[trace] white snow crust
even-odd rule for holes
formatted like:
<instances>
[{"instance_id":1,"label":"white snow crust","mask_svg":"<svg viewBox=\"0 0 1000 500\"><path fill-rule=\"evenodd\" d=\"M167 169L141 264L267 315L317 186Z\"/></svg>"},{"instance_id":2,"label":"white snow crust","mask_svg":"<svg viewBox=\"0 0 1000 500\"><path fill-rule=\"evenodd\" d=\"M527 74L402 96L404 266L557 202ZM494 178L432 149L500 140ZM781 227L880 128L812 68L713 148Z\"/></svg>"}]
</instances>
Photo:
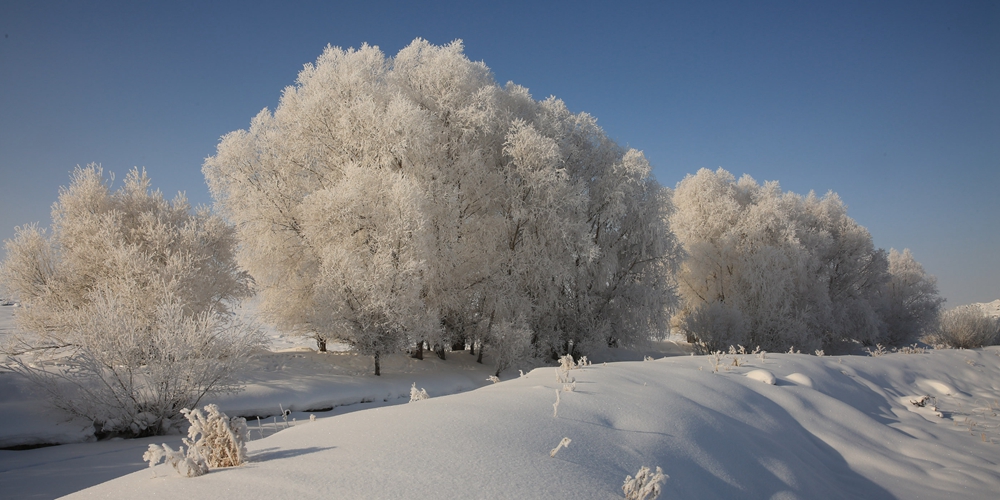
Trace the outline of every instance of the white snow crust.
<instances>
[{"instance_id":1,"label":"white snow crust","mask_svg":"<svg viewBox=\"0 0 1000 500\"><path fill-rule=\"evenodd\" d=\"M550 368L539 368L521 377L454 396L433 397L418 404L383 407L305 423L249 444L250 464L191 479L170 475L165 466L132 474L76 493L68 498L618 498L623 480L642 466L660 466L668 476L661 498L991 498L1000 487L1000 417L1000 347L977 350L939 350L918 354L890 354L878 357L820 357L798 354L773 354L763 361L747 356L739 366L714 373L708 357L682 356L647 362L598 363L571 371L578 388L562 392L558 418L552 416L553 391L561 388ZM773 386L744 375L762 369L776 377ZM565 436L573 442L552 458L550 452ZM908 401L929 395L922 409Z\"/></svg>"},{"instance_id":2,"label":"white snow crust","mask_svg":"<svg viewBox=\"0 0 1000 500\"><path fill-rule=\"evenodd\" d=\"M422 362L398 355L385 359L382 378L371 376L371 360L344 352L318 354L302 344L259 355L244 393L211 399L230 415L263 416L249 419L249 463L240 467L214 470L198 478L179 477L167 464L150 469L141 458L149 443L179 444L180 436L92 442L92 428L53 412L15 373L0 373L0 443L79 442L23 451L0 450L0 497L5 498L187 498L622 498L622 482L643 467L661 467L667 476L660 498L993 498L1000 487L1000 346L971 350L929 350L878 356L815 356L803 354L723 355L721 362L709 356L688 356L682 344L663 343L658 353L609 350L592 355L593 364L571 370L572 388L558 381L550 365L519 376L516 369L502 373L500 384L490 384L491 366L478 365L468 353L450 353L446 362L427 354ZM431 396L418 404L406 404L414 382ZM288 423L278 416L281 407L293 409ZM564 437L573 443L551 456ZM560 400L557 418L552 415L557 390ZM0 335L9 324L0 313ZM640 362L648 354L661 359Z\"/></svg>"}]
</instances>

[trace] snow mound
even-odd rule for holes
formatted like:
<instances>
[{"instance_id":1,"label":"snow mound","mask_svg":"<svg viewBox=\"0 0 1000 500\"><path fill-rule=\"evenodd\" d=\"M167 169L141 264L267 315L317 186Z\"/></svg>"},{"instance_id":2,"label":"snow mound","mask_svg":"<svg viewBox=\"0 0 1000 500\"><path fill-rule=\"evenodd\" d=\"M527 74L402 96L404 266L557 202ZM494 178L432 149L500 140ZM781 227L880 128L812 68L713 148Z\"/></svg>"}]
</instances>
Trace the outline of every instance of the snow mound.
<instances>
[{"instance_id":1,"label":"snow mound","mask_svg":"<svg viewBox=\"0 0 1000 500\"><path fill-rule=\"evenodd\" d=\"M771 385L775 385L776 381L774 374L767 370L762 369L759 369L748 372L746 375L748 378L762 382Z\"/></svg>"},{"instance_id":2,"label":"snow mound","mask_svg":"<svg viewBox=\"0 0 1000 500\"><path fill-rule=\"evenodd\" d=\"M807 375L800 373L793 373L786 376L785 378L789 381L801 386L812 388L813 386L813 382Z\"/></svg>"}]
</instances>

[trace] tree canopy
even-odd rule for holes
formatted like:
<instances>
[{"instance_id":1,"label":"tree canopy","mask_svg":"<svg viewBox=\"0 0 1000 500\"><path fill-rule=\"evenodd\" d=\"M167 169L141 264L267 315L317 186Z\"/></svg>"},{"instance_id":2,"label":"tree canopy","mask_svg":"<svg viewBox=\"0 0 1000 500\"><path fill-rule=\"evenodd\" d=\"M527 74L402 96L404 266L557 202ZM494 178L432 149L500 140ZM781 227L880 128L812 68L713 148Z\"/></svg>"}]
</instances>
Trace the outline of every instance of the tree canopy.
<instances>
[{"instance_id":1,"label":"tree canopy","mask_svg":"<svg viewBox=\"0 0 1000 500\"><path fill-rule=\"evenodd\" d=\"M243 242L237 257L259 286L266 318L282 327L315 335L321 346L329 338L344 339L377 360L379 356L415 342L486 346L504 353L561 354L600 345L628 345L667 332L668 310L676 301L670 277L679 253L669 226L670 191L657 184L642 153L619 146L586 113L571 113L560 99L534 100L526 89L512 83L500 86L484 63L467 60L460 41L439 47L419 38L391 58L372 45L350 50L328 47L314 64L305 65L294 85L286 88L274 113L266 109L252 119L249 129L226 134L203 168L219 212L234 225Z\"/></svg>"}]
</instances>

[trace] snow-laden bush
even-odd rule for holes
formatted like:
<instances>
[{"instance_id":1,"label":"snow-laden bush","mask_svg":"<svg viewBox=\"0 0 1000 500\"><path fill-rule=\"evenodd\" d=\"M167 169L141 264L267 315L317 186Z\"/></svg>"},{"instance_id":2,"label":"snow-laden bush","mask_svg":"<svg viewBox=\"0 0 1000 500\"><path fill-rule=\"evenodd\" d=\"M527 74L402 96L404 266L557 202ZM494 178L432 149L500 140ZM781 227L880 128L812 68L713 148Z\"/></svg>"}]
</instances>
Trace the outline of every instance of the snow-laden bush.
<instances>
[{"instance_id":1,"label":"snow-laden bush","mask_svg":"<svg viewBox=\"0 0 1000 500\"><path fill-rule=\"evenodd\" d=\"M936 332L931 335L929 339L932 343L945 345L957 348L975 348L993 344L1000 335L1000 319L990 316L977 306L964 306L947 311L941 315L940 322Z\"/></svg>"},{"instance_id":2,"label":"snow-laden bush","mask_svg":"<svg viewBox=\"0 0 1000 500\"><path fill-rule=\"evenodd\" d=\"M192 447L185 448L181 445L177 451L165 443L161 445L150 444L147 450L143 455L143 459L149 463L149 467L152 468L162 461L172 466L179 475L187 477L194 477L206 474L210 470L204 458Z\"/></svg>"},{"instance_id":3,"label":"snow-laden bush","mask_svg":"<svg viewBox=\"0 0 1000 500\"><path fill-rule=\"evenodd\" d=\"M238 390L238 374L252 352L265 343L260 330L234 320L227 308L230 302L249 295L249 277L234 265L235 232L204 209L192 214L182 195L168 203L158 191L151 191L148 177L134 169L121 187L113 193L99 166L75 170L70 187L62 189L54 207L50 237L33 225L19 229L14 240L6 241L7 256L0 268L0 280L23 304L15 318L22 333L4 346L8 365L42 386L57 407L93 420L100 434L138 436L163 433L180 420L180 409L196 405L208 393Z\"/></svg>"},{"instance_id":4,"label":"snow-laden bush","mask_svg":"<svg viewBox=\"0 0 1000 500\"><path fill-rule=\"evenodd\" d=\"M665 482L669 476L665 475L660 467L656 467L655 473L651 471L648 467L642 466L634 478L630 475L627 476L622 487L626 500L654 500L661 494L661 483Z\"/></svg>"},{"instance_id":5,"label":"snow-laden bush","mask_svg":"<svg viewBox=\"0 0 1000 500\"><path fill-rule=\"evenodd\" d=\"M410 398L409 402L413 402L422 400L429 399L429 396L425 389L417 389L414 382L411 387Z\"/></svg>"},{"instance_id":6,"label":"snow-laden bush","mask_svg":"<svg viewBox=\"0 0 1000 500\"><path fill-rule=\"evenodd\" d=\"M204 412L198 408L181 410L191 425L185 443L197 450L200 455L204 457L209 467L231 467L245 464L247 454L246 443L248 432L245 419L241 417L229 418L225 413L221 412L217 405L209 404L204 407Z\"/></svg>"},{"instance_id":7,"label":"snow-laden bush","mask_svg":"<svg viewBox=\"0 0 1000 500\"><path fill-rule=\"evenodd\" d=\"M56 365L40 362L34 363L22 356L11 358L10 366L35 382L49 394L54 406L93 421L100 434L134 436L163 434L180 421L182 409L195 406L208 393L234 392L240 388L238 376L251 353L262 344L262 333L238 322L231 316L208 311L193 317L186 316L182 304L167 297L153 318L146 318L136 312L134 305L120 294L99 290L96 299L81 311L81 322L74 331L75 343L66 357Z\"/></svg>"},{"instance_id":8,"label":"snow-laden bush","mask_svg":"<svg viewBox=\"0 0 1000 500\"><path fill-rule=\"evenodd\" d=\"M172 465L180 475L190 477L204 475L210 468L239 466L246 462L247 452L245 444L248 432L244 417L230 418L215 405L211 404L204 407L204 412L196 408L181 410L190 424L187 437L182 442L188 447L181 446L176 451L166 444L158 445L151 443L143 456L151 468L163 461Z\"/></svg>"}]
</instances>

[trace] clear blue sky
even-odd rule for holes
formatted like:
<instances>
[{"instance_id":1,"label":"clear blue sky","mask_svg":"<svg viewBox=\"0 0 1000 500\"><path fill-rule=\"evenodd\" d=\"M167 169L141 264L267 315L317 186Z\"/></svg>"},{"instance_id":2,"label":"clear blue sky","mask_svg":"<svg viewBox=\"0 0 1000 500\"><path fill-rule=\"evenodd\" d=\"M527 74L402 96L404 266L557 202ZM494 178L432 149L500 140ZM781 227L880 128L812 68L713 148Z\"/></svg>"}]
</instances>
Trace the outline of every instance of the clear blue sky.
<instances>
[{"instance_id":1,"label":"clear blue sky","mask_svg":"<svg viewBox=\"0 0 1000 500\"><path fill-rule=\"evenodd\" d=\"M120 177L133 166L145 166L155 186L170 196L183 190L194 204L211 202L200 168L223 134L244 127L261 108L273 108L304 63L314 61L325 45L356 47L367 41L391 55L419 36L437 44L463 38L469 58L486 62L500 82L513 81L529 88L536 99L556 95L574 111L587 111L616 141L645 151L660 182L672 187L685 175L705 166L780 182L784 189L802 193L836 191L848 205L851 216L870 229L879 247L909 248L937 279L949 306L1000 299L1000 1L877 2L471 2L334 2L69 2L1 0L0 17L0 239L12 238L14 226L35 221L48 225L50 207L74 166L97 162Z\"/></svg>"}]
</instances>

